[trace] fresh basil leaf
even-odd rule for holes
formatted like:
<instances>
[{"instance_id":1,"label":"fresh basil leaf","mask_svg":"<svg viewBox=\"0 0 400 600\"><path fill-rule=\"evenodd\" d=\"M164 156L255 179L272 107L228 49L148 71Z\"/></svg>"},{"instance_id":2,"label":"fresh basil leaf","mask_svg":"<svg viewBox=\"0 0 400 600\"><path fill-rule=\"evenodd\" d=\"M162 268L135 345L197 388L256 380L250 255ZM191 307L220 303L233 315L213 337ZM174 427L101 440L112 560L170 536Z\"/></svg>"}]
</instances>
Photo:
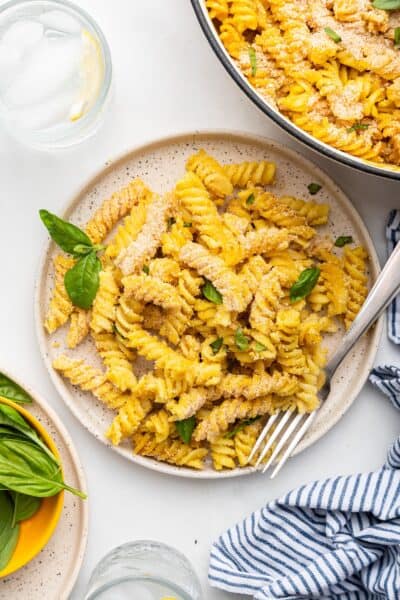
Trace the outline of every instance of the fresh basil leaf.
<instances>
[{"instance_id":1,"label":"fresh basil leaf","mask_svg":"<svg viewBox=\"0 0 400 600\"><path fill-rule=\"evenodd\" d=\"M31 518L38 510L41 504L41 499L36 497L18 493L14 492L10 492L14 504L13 513L13 518L12 525L14 526L18 523L24 520Z\"/></svg>"},{"instance_id":2,"label":"fresh basil leaf","mask_svg":"<svg viewBox=\"0 0 400 600\"><path fill-rule=\"evenodd\" d=\"M247 197L246 201L246 205L252 205L255 201L255 197L254 193L252 193Z\"/></svg>"},{"instance_id":3,"label":"fresh basil leaf","mask_svg":"<svg viewBox=\"0 0 400 600\"><path fill-rule=\"evenodd\" d=\"M175 423L178 433L184 443L188 444L190 443L193 431L196 425L196 419L194 415L184 420L176 421Z\"/></svg>"},{"instance_id":4,"label":"fresh basil leaf","mask_svg":"<svg viewBox=\"0 0 400 600\"><path fill-rule=\"evenodd\" d=\"M354 240L353 240L352 236L339 236L336 240L334 244L337 247L343 247L347 244L349 244L353 243Z\"/></svg>"},{"instance_id":5,"label":"fresh basil leaf","mask_svg":"<svg viewBox=\"0 0 400 600\"><path fill-rule=\"evenodd\" d=\"M66 490L82 498L86 497L84 493L71 487L64 483L60 467L51 457L35 444L28 440L0 438L0 486L6 487L12 491L36 497L45 497L54 496L62 490Z\"/></svg>"},{"instance_id":6,"label":"fresh basil leaf","mask_svg":"<svg viewBox=\"0 0 400 600\"><path fill-rule=\"evenodd\" d=\"M235 336L235 343L239 350L244 351L248 349L249 345L249 338L245 335L244 335L243 331L240 327L236 329Z\"/></svg>"},{"instance_id":7,"label":"fresh basil leaf","mask_svg":"<svg viewBox=\"0 0 400 600\"><path fill-rule=\"evenodd\" d=\"M268 349L267 348L267 347L261 343L257 341L256 342L254 346L256 352L262 352Z\"/></svg>"},{"instance_id":8,"label":"fresh basil leaf","mask_svg":"<svg viewBox=\"0 0 400 600\"><path fill-rule=\"evenodd\" d=\"M145 274L149 275L150 271L149 266L147 265L143 265L142 270Z\"/></svg>"},{"instance_id":9,"label":"fresh basil leaf","mask_svg":"<svg viewBox=\"0 0 400 600\"><path fill-rule=\"evenodd\" d=\"M310 194L313 195L317 194L317 192L321 190L322 186L320 184L316 183L310 183L307 187Z\"/></svg>"},{"instance_id":10,"label":"fresh basil leaf","mask_svg":"<svg viewBox=\"0 0 400 600\"><path fill-rule=\"evenodd\" d=\"M101 262L94 252L80 258L74 266L66 272L64 280L66 290L70 299L75 306L86 310L91 307L98 290L99 284L99 275L101 268Z\"/></svg>"},{"instance_id":11,"label":"fresh basil leaf","mask_svg":"<svg viewBox=\"0 0 400 600\"><path fill-rule=\"evenodd\" d=\"M183 227L188 228L192 227L192 222L184 222L183 225Z\"/></svg>"},{"instance_id":12,"label":"fresh basil leaf","mask_svg":"<svg viewBox=\"0 0 400 600\"><path fill-rule=\"evenodd\" d=\"M372 5L373 7L384 10L390 11L400 9L400 0L373 0Z\"/></svg>"},{"instance_id":13,"label":"fresh basil leaf","mask_svg":"<svg viewBox=\"0 0 400 600\"><path fill-rule=\"evenodd\" d=\"M81 245L92 247L92 243L90 239L84 231L72 224L60 218L46 210L43 209L39 211L40 217L47 229L51 237L57 244L65 252L74 256L80 256L74 253L75 247Z\"/></svg>"},{"instance_id":14,"label":"fresh basil leaf","mask_svg":"<svg viewBox=\"0 0 400 600\"><path fill-rule=\"evenodd\" d=\"M400 27L396 27L394 30L394 43L395 47L399 47L400 45Z\"/></svg>"},{"instance_id":15,"label":"fresh basil leaf","mask_svg":"<svg viewBox=\"0 0 400 600\"><path fill-rule=\"evenodd\" d=\"M251 45L248 50L250 63L251 67L252 76L255 76L257 71L257 59L255 50Z\"/></svg>"},{"instance_id":16,"label":"fresh basil leaf","mask_svg":"<svg viewBox=\"0 0 400 600\"><path fill-rule=\"evenodd\" d=\"M337 34L334 30L329 27L325 27L324 30L327 35L336 43L338 43L342 41L342 39L339 34Z\"/></svg>"},{"instance_id":17,"label":"fresh basil leaf","mask_svg":"<svg viewBox=\"0 0 400 600\"><path fill-rule=\"evenodd\" d=\"M0 372L0 396L4 397L17 403L31 403L32 399L20 386L6 376Z\"/></svg>"},{"instance_id":18,"label":"fresh basil leaf","mask_svg":"<svg viewBox=\"0 0 400 600\"><path fill-rule=\"evenodd\" d=\"M218 353L222 346L223 342L223 339L224 338L220 337L216 339L211 343L209 344L212 349L214 355L216 355Z\"/></svg>"},{"instance_id":19,"label":"fresh basil leaf","mask_svg":"<svg viewBox=\"0 0 400 600\"><path fill-rule=\"evenodd\" d=\"M51 451L41 439L34 428L32 428L20 414L20 413L13 408L0 402L0 435L2 436L8 433L3 429L5 428L9 429L9 433L17 432L34 443L47 453L52 460L58 464L58 462Z\"/></svg>"},{"instance_id":20,"label":"fresh basil leaf","mask_svg":"<svg viewBox=\"0 0 400 600\"><path fill-rule=\"evenodd\" d=\"M261 418L261 416L258 416L244 420L238 424L231 430L227 432L224 436L224 438L229 439L231 439L235 437L237 433L238 433L244 429L244 428L253 423Z\"/></svg>"},{"instance_id":21,"label":"fresh basil leaf","mask_svg":"<svg viewBox=\"0 0 400 600\"><path fill-rule=\"evenodd\" d=\"M85 256L91 252L95 249L91 246L83 244L78 244L74 247L73 252L74 256Z\"/></svg>"},{"instance_id":22,"label":"fresh basil leaf","mask_svg":"<svg viewBox=\"0 0 400 600\"><path fill-rule=\"evenodd\" d=\"M5 491L0 491L0 571L6 567L12 556L18 540L19 532L19 526L13 526L13 505L10 495Z\"/></svg>"},{"instance_id":23,"label":"fresh basil leaf","mask_svg":"<svg viewBox=\"0 0 400 600\"><path fill-rule=\"evenodd\" d=\"M290 301L293 303L299 301L310 293L316 284L318 280L320 273L320 269L316 267L311 267L303 270L298 279L292 286L290 289Z\"/></svg>"},{"instance_id":24,"label":"fresh basil leaf","mask_svg":"<svg viewBox=\"0 0 400 600\"><path fill-rule=\"evenodd\" d=\"M368 129L369 125L370 124L360 123L354 123L354 124L346 130L349 132L363 130L364 130Z\"/></svg>"},{"instance_id":25,"label":"fresh basil leaf","mask_svg":"<svg viewBox=\"0 0 400 600\"><path fill-rule=\"evenodd\" d=\"M223 303L223 298L221 294L214 286L211 281L207 280L202 288L202 293L205 298L211 302L218 305Z\"/></svg>"}]
</instances>

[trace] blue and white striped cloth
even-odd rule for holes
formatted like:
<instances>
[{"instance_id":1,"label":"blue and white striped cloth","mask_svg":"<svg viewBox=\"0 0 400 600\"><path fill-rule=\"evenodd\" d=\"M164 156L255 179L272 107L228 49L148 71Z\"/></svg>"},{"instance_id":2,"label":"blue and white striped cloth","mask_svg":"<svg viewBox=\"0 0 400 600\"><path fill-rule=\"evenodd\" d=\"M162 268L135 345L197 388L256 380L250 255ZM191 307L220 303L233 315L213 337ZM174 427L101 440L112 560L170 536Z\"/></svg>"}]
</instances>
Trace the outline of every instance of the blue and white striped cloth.
<instances>
[{"instance_id":1,"label":"blue and white striped cloth","mask_svg":"<svg viewBox=\"0 0 400 600\"><path fill-rule=\"evenodd\" d=\"M211 585L232 592L251 596L258 600L312 598L350 600L400 600L400 437L389 451L386 466L375 472L344 477L337 477L305 485L272 502L223 534L211 548L209 579ZM393 367L375 368L370 377L371 382L390 398L395 406L400 410L400 369Z\"/></svg>"},{"instance_id":2,"label":"blue and white striped cloth","mask_svg":"<svg viewBox=\"0 0 400 600\"><path fill-rule=\"evenodd\" d=\"M388 308L388 318L387 322L389 339L396 344L400 344L400 296L397 296L393 301ZM389 218L386 229L386 233L388 249L389 256L400 239L400 210L394 210L389 213Z\"/></svg>"}]
</instances>

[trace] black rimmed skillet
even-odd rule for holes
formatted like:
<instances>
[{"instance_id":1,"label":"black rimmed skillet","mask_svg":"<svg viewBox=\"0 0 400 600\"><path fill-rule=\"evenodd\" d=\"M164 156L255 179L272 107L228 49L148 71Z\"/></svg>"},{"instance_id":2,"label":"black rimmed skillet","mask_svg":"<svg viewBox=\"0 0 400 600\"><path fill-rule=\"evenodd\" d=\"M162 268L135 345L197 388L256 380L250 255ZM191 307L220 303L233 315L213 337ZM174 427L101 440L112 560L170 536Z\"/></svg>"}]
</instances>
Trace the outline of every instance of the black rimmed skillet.
<instances>
[{"instance_id":1,"label":"black rimmed skillet","mask_svg":"<svg viewBox=\"0 0 400 600\"><path fill-rule=\"evenodd\" d=\"M208 41L216 55L228 73L247 96L260 110L288 133L306 146L336 162L343 164L359 171L394 180L400 180L400 171L393 170L384 167L380 167L344 152L340 151L310 135L292 123L280 113L267 104L241 74L223 47L212 22L207 15L204 0L191 0L194 11L201 27Z\"/></svg>"}]
</instances>

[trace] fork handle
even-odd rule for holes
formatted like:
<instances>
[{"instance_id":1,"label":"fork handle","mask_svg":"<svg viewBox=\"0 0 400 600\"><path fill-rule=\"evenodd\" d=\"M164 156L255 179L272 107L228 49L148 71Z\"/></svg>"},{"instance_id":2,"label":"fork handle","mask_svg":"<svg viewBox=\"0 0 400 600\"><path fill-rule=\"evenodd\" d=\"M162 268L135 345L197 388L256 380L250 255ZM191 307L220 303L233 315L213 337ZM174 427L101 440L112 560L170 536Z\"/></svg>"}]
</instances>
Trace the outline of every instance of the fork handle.
<instances>
[{"instance_id":1,"label":"fork handle","mask_svg":"<svg viewBox=\"0 0 400 600\"><path fill-rule=\"evenodd\" d=\"M386 263L350 328L345 335L339 348L326 366L327 375L331 377L344 359L359 339L370 327L376 320L400 290L400 243L398 243Z\"/></svg>"}]
</instances>

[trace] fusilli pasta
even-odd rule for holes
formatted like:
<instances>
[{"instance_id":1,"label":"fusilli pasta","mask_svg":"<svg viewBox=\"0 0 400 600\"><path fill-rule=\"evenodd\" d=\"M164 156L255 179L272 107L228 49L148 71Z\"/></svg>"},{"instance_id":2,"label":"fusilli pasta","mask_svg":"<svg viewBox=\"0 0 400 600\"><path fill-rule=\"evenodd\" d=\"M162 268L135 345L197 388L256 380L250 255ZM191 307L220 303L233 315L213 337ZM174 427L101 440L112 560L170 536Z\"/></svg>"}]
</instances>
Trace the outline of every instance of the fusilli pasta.
<instances>
[{"instance_id":1,"label":"fusilli pasta","mask_svg":"<svg viewBox=\"0 0 400 600\"><path fill-rule=\"evenodd\" d=\"M87 229L95 242L109 235L111 239L102 256L97 295L89 312L73 306L64 287L65 272L75 264L75 259L59 255L55 260L55 283L45 324L50 334L72 317L66 345L72 349L88 337L101 361L100 369L85 363L79 356L79 347L68 356L62 353L54 362L54 368L74 385L91 394L115 413L105 435L112 444L133 443L133 452L178 466L199 469L211 464L216 470L244 467L257 436L270 415L279 410L314 411L318 406L318 391L323 382L326 354L322 344L325 334L337 331L341 324L349 328L367 294L367 256L364 248L350 244L340 251L329 236L316 236L317 227L328 223L329 205L290 196L278 196L265 189L274 182L275 165L269 161L222 164L202 150L188 159L186 174L177 182L174 192L159 196L138 179L106 201L91 220ZM298 48L298 61L281 66L294 74L304 66L305 54L296 32L298 18L293 3L270 0L267 11L261 0L207 0L216 21L223 17L246 47L249 28L256 34L270 18L284 15L289 24L282 31L286 45L281 51L283 56ZM354 76L350 70L336 72L333 66L320 86L327 98ZM316 276L314 285L297 296L297 287L308 270ZM375 91L375 82L362 80L362 99L367 99ZM344 23L350 22L351 12L338 2L335 9Z\"/></svg>"},{"instance_id":2,"label":"fusilli pasta","mask_svg":"<svg viewBox=\"0 0 400 600\"><path fill-rule=\"evenodd\" d=\"M272 107L280 111L299 127L320 140L340 150L369 161L400 166L400 146L398 109L400 105L400 61L395 33L397 13L377 9L367 0L267 0L233 0L229 3L209 0L206 4L211 18L227 51L248 80ZM249 185L251 166L239 166L227 166L226 171L235 185ZM253 171L262 174L260 166ZM271 182L259 179L263 185Z\"/></svg>"}]
</instances>

